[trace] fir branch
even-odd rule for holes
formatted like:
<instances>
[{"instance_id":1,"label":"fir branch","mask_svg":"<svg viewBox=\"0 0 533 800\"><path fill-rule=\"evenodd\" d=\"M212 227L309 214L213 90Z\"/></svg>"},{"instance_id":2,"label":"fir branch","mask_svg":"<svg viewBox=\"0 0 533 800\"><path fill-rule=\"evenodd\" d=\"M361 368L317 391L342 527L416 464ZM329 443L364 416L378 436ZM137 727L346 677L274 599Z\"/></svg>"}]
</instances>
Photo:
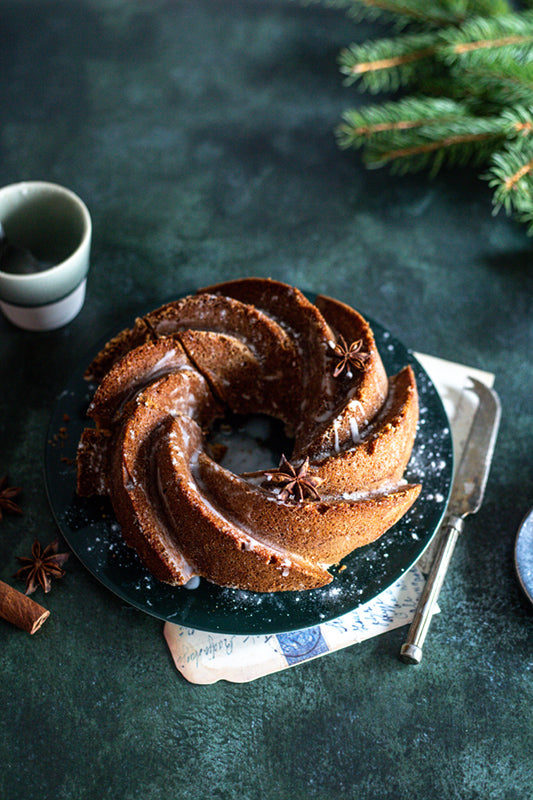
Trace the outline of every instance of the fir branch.
<instances>
[{"instance_id":1,"label":"fir branch","mask_svg":"<svg viewBox=\"0 0 533 800\"><path fill-rule=\"evenodd\" d=\"M421 0L325 0L328 6L341 7L346 8L350 16L357 20L366 19L370 21L378 20L385 23L393 23L398 31L412 25L419 29L434 29L444 25L460 25L473 15L488 16L511 13L512 9L506 0L432 0L432 2L421 2Z\"/></svg>"},{"instance_id":2,"label":"fir branch","mask_svg":"<svg viewBox=\"0 0 533 800\"><path fill-rule=\"evenodd\" d=\"M530 60L519 62L513 59L493 57L481 62L474 66L470 65L466 67L452 67L451 76L457 81L457 85L463 84L469 87L469 91L490 103L503 107L512 104L528 102L533 96L533 47Z\"/></svg>"},{"instance_id":3,"label":"fir branch","mask_svg":"<svg viewBox=\"0 0 533 800\"><path fill-rule=\"evenodd\" d=\"M412 83L420 84L433 80L438 73L436 62L442 61L449 66L455 67L455 74L468 71L477 75L484 71L488 72L487 79L494 85L505 83L506 71L510 72L509 81L514 80L514 92L522 99L529 85L521 86L518 81L520 74L517 65L533 61L533 12L520 15L511 15L489 19L473 19L459 29L447 28L436 33L403 34L393 38L380 39L360 44L353 44L342 50L339 57L340 70L344 75L347 86L360 80L360 89L375 93L386 91L395 91Z\"/></svg>"},{"instance_id":4,"label":"fir branch","mask_svg":"<svg viewBox=\"0 0 533 800\"><path fill-rule=\"evenodd\" d=\"M458 103L450 99L406 98L401 101L366 107L357 111L346 112L344 124L338 130L339 141L342 147L365 147L364 161L370 166L390 165L394 172L401 173L418 171L429 167L432 176L444 165L482 164L487 162L495 151L507 140L518 138L533 142L533 108L521 107L493 117L477 116L471 112L467 105Z\"/></svg>"},{"instance_id":5,"label":"fir branch","mask_svg":"<svg viewBox=\"0 0 533 800\"><path fill-rule=\"evenodd\" d=\"M360 87L373 93L394 90L411 85L413 94L394 102L389 101L346 111L337 132L340 147L363 148L363 160L371 167L389 165L392 171L401 173L428 168L433 176L443 165L491 164L486 178L494 194L495 209L502 207L528 226L528 232L533 233L533 36L533 12L513 13L506 2L451 0L429 3L420 0L346 0L345 5L379 16L389 12L407 32L397 36L349 46L340 54L340 68L347 84L358 82Z\"/></svg>"},{"instance_id":6,"label":"fir branch","mask_svg":"<svg viewBox=\"0 0 533 800\"><path fill-rule=\"evenodd\" d=\"M439 44L438 51L439 57L449 64L454 64L459 60L463 68L481 63L487 65L487 51L491 54L504 52L504 57L510 60L522 60L530 57L533 40L533 12L525 12L521 14L511 14L489 18L475 18L466 22L459 28L454 29L450 28L441 30L439 34Z\"/></svg>"},{"instance_id":7,"label":"fir branch","mask_svg":"<svg viewBox=\"0 0 533 800\"><path fill-rule=\"evenodd\" d=\"M393 147L390 142L373 139L366 144L364 159L369 166L382 166L389 163L393 172L403 174L428 168L432 177L445 165L452 166L485 163L506 136L506 128L501 119L467 117L463 121L457 120L450 124L431 124L420 128Z\"/></svg>"},{"instance_id":8,"label":"fir branch","mask_svg":"<svg viewBox=\"0 0 533 800\"><path fill-rule=\"evenodd\" d=\"M437 124L449 124L471 114L466 106L447 98L416 98L408 97L396 102L388 102L347 111L343 115L344 122L336 129L340 146L344 148L361 146L374 136L386 139L393 147L397 136L416 129Z\"/></svg>"},{"instance_id":9,"label":"fir branch","mask_svg":"<svg viewBox=\"0 0 533 800\"><path fill-rule=\"evenodd\" d=\"M353 44L341 51L339 58L340 70L346 77L345 82L348 86L359 79L361 89L374 93L385 91L394 91L412 82L424 65L432 67L435 53L435 38L428 34L405 34L392 39L382 39L361 44Z\"/></svg>"},{"instance_id":10,"label":"fir branch","mask_svg":"<svg viewBox=\"0 0 533 800\"><path fill-rule=\"evenodd\" d=\"M515 106L517 107L505 109L501 114L502 121L508 126L508 133L510 137L516 137L533 134L533 106Z\"/></svg>"},{"instance_id":11,"label":"fir branch","mask_svg":"<svg viewBox=\"0 0 533 800\"><path fill-rule=\"evenodd\" d=\"M474 20L464 26L461 31L443 31L440 38L444 42L437 50L437 56L450 66L450 77L453 81L468 82L471 92L485 99L490 103L505 106L515 103L527 102L533 95L533 14L529 12L491 20Z\"/></svg>"},{"instance_id":12,"label":"fir branch","mask_svg":"<svg viewBox=\"0 0 533 800\"><path fill-rule=\"evenodd\" d=\"M508 214L515 213L522 215L533 215L533 137L522 137L508 143L500 150L493 154L491 166L485 177L494 191L494 203L496 211L503 207Z\"/></svg>"}]
</instances>

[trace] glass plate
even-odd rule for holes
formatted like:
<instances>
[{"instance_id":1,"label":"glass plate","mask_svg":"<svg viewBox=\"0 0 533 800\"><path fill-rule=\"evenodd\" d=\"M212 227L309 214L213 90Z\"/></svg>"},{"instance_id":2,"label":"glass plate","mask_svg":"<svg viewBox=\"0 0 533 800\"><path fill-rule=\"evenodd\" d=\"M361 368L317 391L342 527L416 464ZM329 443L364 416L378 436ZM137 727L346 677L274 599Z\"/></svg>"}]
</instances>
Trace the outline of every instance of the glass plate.
<instances>
[{"instance_id":1,"label":"glass plate","mask_svg":"<svg viewBox=\"0 0 533 800\"><path fill-rule=\"evenodd\" d=\"M410 511L377 541L355 551L343 560L341 570L333 567L334 581L327 587L301 592L256 593L219 587L203 580L195 590L165 585L153 578L123 541L111 506L106 498L77 498L75 461L78 442L83 429L87 425L86 410L94 390L83 378L84 370L111 335L106 335L82 358L57 399L50 422L45 452L45 468L48 497L59 528L72 550L84 565L102 584L131 605L160 619L204 631L248 635L286 632L316 625L344 614L369 601L391 585L419 559L439 527L445 510L451 485L453 462L451 433L445 410L435 387L420 363L392 334L376 322L369 320L387 372L391 376L410 362L416 375L420 404L420 420L414 448L405 476L409 483L422 483L422 492Z\"/></svg>"}]
</instances>

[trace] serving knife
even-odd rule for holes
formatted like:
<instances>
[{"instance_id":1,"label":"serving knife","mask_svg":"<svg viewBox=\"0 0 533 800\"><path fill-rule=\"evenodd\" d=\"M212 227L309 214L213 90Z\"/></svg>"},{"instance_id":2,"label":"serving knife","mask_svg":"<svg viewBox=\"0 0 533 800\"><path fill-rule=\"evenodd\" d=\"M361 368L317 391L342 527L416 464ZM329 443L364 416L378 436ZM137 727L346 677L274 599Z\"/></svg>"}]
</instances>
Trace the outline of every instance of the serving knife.
<instances>
[{"instance_id":1,"label":"serving knife","mask_svg":"<svg viewBox=\"0 0 533 800\"><path fill-rule=\"evenodd\" d=\"M446 516L438 534L438 547L424 589L420 598L406 639L400 650L400 660L410 664L419 664L422 658L422 649L431 621L433 609L438 597L458 538L464 527L465 517L478 511L482 503L497 436L501 413L499 398L495 392L477 379L470 377L472 384L466 390L473 391L478 397L479 401L459 465L454 478Z\"/></svg>"}]
</instances>

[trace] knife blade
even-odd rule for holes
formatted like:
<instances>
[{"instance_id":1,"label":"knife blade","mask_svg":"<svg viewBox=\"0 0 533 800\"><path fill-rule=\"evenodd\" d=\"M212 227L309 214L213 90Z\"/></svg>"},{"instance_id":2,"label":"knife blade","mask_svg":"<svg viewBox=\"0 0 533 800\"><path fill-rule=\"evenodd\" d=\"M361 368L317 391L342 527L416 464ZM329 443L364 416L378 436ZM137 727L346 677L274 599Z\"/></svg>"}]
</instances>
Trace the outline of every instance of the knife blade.
<instances>
[{"instance_id":1,"label":"knife blade","mask_svg":"<svg viewBox=\"0 0 533 800\"><path fill-rule=\"evenodd\" d=\"M438 535L438 544L437 551L405 641L400 650L400 660L410 664L419 664L422 658L422 647L428 631L434 606L438 598L458 537L463 530L465 517L478 511L482 504L498 431L501 414L501 408L499 398L495 392L477 379L470 377L473 386L466 387L468 391L472 391L478 396L478 404L458 468L455 474L446 516Z\"/></svg>"}]
</instances>

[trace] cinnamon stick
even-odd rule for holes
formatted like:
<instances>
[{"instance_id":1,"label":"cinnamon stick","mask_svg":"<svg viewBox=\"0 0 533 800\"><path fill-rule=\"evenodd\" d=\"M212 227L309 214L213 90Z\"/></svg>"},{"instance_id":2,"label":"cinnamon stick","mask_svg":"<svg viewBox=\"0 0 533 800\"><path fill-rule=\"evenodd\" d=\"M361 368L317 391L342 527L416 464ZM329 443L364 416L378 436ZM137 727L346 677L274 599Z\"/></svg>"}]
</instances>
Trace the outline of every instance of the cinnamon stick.
<instances>
[{"instance_id":1,"label":"cinnamon stick","mask_svg":"<svg viewBox=\"0 0 533 800\"><path fill-rule=\"evenodd\" d=\"M0 581L0 617L15 625L30 634L34 634L41 626L51 613L27 596L4 582Z\"/></svg>"}]
</instances>

